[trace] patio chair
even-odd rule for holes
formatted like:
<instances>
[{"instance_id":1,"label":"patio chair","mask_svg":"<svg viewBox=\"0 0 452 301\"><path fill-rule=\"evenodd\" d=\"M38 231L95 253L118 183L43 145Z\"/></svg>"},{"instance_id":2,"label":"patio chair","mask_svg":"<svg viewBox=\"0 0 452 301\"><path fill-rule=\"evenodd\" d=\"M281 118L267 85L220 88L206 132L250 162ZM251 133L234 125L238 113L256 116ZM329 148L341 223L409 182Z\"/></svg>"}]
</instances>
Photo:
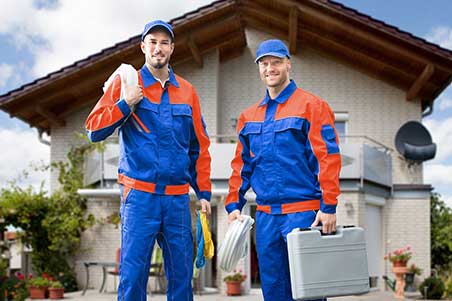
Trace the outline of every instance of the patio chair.
<instances>
[{"instance_id":1,"label":"patio chair","mask_svg":"<svg viewBox=\"0 0 452 301\"><path fill-rule=\"evenodd\" d=\"M148 292L151 296L152 291L160 293L166 293L167 284L164 271L163 258L162 251L158 245L159 244L155 244L152 255L150 269L149 274L149 278L154 277L154 290L151 289L151 283L152 282L148 281Z\"/></svg>"},{"instance_id":2,"label":"patio chair","mask_svg":"<svg viewBox=\"0 0 452 301\"><path fill-rule=\"evenodd\" d=\"M107 275L113 275L114 277L114 289L117 290L117 285L116 278L119 274L119 270L120 254L120 249L119 247L116 251L116 258L115 262L116 264L113 270L107 270ZM106 292L106 285L104 284L105 286L103 292Z\"/></svg>"},{"instance_id":3,"label":"patio chair","mask_svg":"<svg viewBox=\"0 0 452 301\"><path fill-rule=\"evenodd\" d=\"M155 285L153 290L148 280L148 292L150 295L152 291L157 292L165 293L167 285L164 272L163 259L162 252L156 243L153 251L149 273L149 277L155 277ZM114 289L117 290L117 281L116 279L119 274L120 252L120 248L118 248L116 252L116 264L115 268L111 270L107 270L107 275L112 275L114 278ZM106 292L106 284L103 290L103 292Z\"/></svg>"}]
</instances>

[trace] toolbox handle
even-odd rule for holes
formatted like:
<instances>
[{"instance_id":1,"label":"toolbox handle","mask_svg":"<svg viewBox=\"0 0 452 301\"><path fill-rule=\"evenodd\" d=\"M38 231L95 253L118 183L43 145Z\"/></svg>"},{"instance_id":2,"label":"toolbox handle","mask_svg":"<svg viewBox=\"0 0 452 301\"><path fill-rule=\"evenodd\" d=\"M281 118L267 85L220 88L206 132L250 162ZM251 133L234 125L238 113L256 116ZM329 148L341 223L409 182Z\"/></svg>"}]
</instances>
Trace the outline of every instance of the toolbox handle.
<instances>
[{"instance_id":1,"label":"toolbox handle","mask_svg":"<svg viewBox=\"0 0 452 301\"><path fill-rule=\"evenodd\" d=\"M338 233L336 232L341 232L342 229L350 228L354 228L356 226L352 225L346 225L342 226L337 226L337 228L336 228L338 231L333 232L329 234L323 232L322 230L322 226L310 227L300 228L296 228L292 231L308 231L317 230L320 232L321 236L330 236L335 235Z\"/></svg>"}]
</instances>

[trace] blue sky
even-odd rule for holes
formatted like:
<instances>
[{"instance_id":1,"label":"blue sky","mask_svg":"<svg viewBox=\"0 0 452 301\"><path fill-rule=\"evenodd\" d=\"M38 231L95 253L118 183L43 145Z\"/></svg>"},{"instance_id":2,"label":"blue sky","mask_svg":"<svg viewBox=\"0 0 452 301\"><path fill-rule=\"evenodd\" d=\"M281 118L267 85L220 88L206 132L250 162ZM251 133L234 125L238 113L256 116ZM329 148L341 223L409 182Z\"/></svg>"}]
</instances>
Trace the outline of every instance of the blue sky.
<instances>
[{"instance_id":1,"label":"blue sky","mask_svg":"<svg viewBox=\"0 0 452 301\"><path fill-rule=\"evenodd\" d=\"M166 20L179 16L200 6L210 4L210 0L183 1L179 0L156 1L140 0L82 0L78 1L62 0L0 0L0 70L0 94L3 94L48 73L53 71L139 33L143 25L151 19L160 18ZM339 0L338 2L392 25L447 48L452 49L452 0L400 0L392 1L370 0ZM435 102L434 113L423 120L438 145L437 157L425 164L424 177L426 183L431 183L452 208L452 88L449 87ZM2 149L2 163L0 167L0 187L5 185L7 181L17 177L31 162L49 161L49 148L38 141L36 131L26 124L0 111L0 138ZM32 173L29 179L21 183L37 185L43 180L49 181L47 175Z\"/></svg>"}]
</instances>

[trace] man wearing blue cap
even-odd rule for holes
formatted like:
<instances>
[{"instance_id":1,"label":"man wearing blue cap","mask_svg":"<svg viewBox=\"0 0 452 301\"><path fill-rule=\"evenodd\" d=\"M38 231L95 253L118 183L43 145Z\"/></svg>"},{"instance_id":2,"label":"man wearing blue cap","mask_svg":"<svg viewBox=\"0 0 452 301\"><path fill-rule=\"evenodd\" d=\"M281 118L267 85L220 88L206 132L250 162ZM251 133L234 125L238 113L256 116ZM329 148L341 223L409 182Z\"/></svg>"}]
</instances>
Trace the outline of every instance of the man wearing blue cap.
<instances>
[{"instance_id":1,"label":"man wearing blue cap","mask_svg":"<svg viewBox=\"0 0 452 301\"><path fill-rule=\"evenodd\" d=\"M229 181L229 193L225 201L225 205L230 222L236 219L241 220L240 213L246 202L245 194L251 186L256 194L257 211L256 216L256 243L263 294L266 301L292 301L286 236L293 229L321 225L323 233L335 232L337 198L339 194L339 174L341 164L337 136L334 124L334 115L327 103L318 97L299 88L289 76L291 68L290 54L285 44L279 40L268 40L261 43L257 49L255 61L258 65L260 76L267 89L265 97L242 113L238 119L237 130L239 137L235 157L231 164L233 171Z\"/></svg>"},{"instance_id":2,"label":"man wearing blue cap","mask_svg":"<svg viewBox=\"0 0 452 301\"><path fill-rule=\"evenodd\" d=\"M120 281L118 292L118 300L145 301L147 284L153 247L156 239L163 251L165 274L168 280L167 293L167 300L186 301L193 300L191 281L193 272L193 240L191 227L189 187L192 187L201 203L202 211L210 213L210 200L211 194L209 140L201 114L198 96L193 86L188 82L174 73L169 66L169 61L174 49L174 34L171 25L163 21L158 20L146 24L141 37L141 48L146 62L138 72L138 85L130 86L119 75L115 78L91 112L86 122L87 135L93 142L104 140L118 128L120 145L119 178L121 197L121 247L119 271ZM121 90L125 90L125 97L121 99Z\"/></svg>"}]
</instances>

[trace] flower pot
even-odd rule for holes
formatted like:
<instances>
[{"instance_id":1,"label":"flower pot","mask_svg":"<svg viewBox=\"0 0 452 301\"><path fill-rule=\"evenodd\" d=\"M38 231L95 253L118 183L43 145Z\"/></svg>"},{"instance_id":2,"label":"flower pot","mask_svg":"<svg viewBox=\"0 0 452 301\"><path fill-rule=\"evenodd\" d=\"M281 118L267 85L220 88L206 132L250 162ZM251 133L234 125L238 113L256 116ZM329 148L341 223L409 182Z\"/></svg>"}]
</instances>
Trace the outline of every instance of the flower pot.
<instances>
[{"instance_id":1,"label":"flower pot","mask_svg":"<svg viewBox=\"0 0 452 301\"><path fill-rule=\"evenodd\" d=\"M407 262L405 261L394 261L393 263L393 267L405 267L407 266Z\"/></svg>"},{"instance_id":2,"label":"flower pot","mask_svg":"<svg viewBox=\"0 0 452 301\"><path fill-rule=\"evenodd\" d=\"M52 299L63 299L64 297L64 288L49 288L49 298Z\"/></svg>"},{"instance_id":3,"label":"flower pot","mask_svg":"<svg viewBox=\"0 0 452 301\"><path fill-rule=\"evenodd\" d=\"M45 299L46 297L46 295L47 287L39 287L29 286L28 289L30 296L31 299Z\"/></svg>"},{"instance_id":4,"label":"flower pot","mask_svg":"<svg viewBox=\"0 0 452 301\"><path fill-rule=\"evenodd\" d=\"M227 288L227 294L228 296L237 295L241 295L241 281L228 281L226 282Z\"/></svg>"}]
</instances>

